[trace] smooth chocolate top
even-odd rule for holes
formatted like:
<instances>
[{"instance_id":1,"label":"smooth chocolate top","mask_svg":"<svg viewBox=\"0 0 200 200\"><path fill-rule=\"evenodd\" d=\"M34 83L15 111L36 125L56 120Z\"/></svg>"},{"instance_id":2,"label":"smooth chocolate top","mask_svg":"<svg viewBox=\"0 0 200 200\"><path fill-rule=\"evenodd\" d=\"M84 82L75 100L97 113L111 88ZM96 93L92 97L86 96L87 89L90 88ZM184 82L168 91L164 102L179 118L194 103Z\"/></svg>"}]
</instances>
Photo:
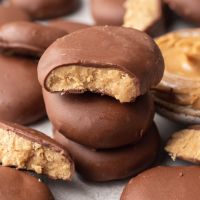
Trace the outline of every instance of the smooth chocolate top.
<instances>
[{"instance_id":1,"label":"smooth chocolate top","mask_svg":"<svg viewBox=\"0 0 200 200\"><path fill-rule=\"evenodd\" d=\"M48 22L48 24L49 26L59 28L64 30L68 33L71 33L81 29L88 28L91 26L86 24L75 22L64 20L58 19L56 20L52 20Z\"/></svg>"},{"instance_id":2,"label":"smooth chocolate top","mask_svg":"<svg viewBox=\"0 0 200 200\"><path fill-rule=\"evenodd\" d=\"M64 146L68 149L75 161L76 168L81 175L85 178L94 181L107 181L120 179L135 175L150 166L155 159L158 154L160 146L160 138L155 123L147 132L146 136L139 142L137 144L115 149L109 150L99 150L91 149L79 144L72 141L66 138L60 133L56 131L54 133L54 138Z\"/></svg>"},{"instance_id":3,"label":"smooth chocolate top","mask_svg":"<svg viewBox=\"0 0 200 200\"><path fill-rule=\"evenodd\" d=\"M17 7L21 8L27 11L31 15L33 19L42 19L53 18L65 15L77 8L78 1L76 0L31 0L33 1L27 0L9 0L10 4Z\"/></svg>"},{"instance_id":4,"label":"smooth chocolate top","mask_svg":"<svg viewBox=\"0 0 200 200\"><path fill-rule=\"evenodd\" d=\"M29 124L34 122L40 119L45 116L46 112L45 111L41 88L38 82L37 77L37 61L20 57L13 57L0 55L0 115L0 120L4 120L16 122L22 124Z\"/></svg>"},{"instance_id":5,"label":"smooth chocolate top","mask_svg":"<svg viewBox=\"0 0 200 200\"><path fill-rule=\"evenodd\" d=\"M125 14L125 10L124 6L125 0L91 0L91 8L93 17L96 22L97 25L114 25L119 26L123 24L124 14Z\"/></svg>"},{"instance_id":6,"label":"smooth chocolate top","mask_svg":"<svg viewBox=\"0 0 200 200\"><path fill-rule=\"evenodd\" d=\"M144 172L139 175L131 180L122 193L121 200L179 200L198 200L200 191L199 192L200 182L200 167L196 166L189 167L157 167Z\"/></svg>"},{"instance_id":7,"label":"smooth chocolate top","mask_svg":"<svg viewBox=\"0 0 200 200\"><path fill-rule=\"evenodd\" d=\"M103 26L97 26L78 31L59 39L50 46L45 52L41 58L38 67L38 75L40 83L45 88L45 82L48 75L53 69L64 66L74 65L78 65L90 67L105 68L116 68L125 72L136 79L137 85L137 96L145 93L153 86L157 85L160 81L163 75L164 69L164 63L163 58L159 49L155 42L146 34L137 30L130 28Z\"/></svg>"},{"instance_id":8,"label":"smooth chocolate top","mask_svg":"<svg viewBox=\"0 0 200 200\"><path fill-rule=\"evenodd\" d=\"M172 10L176 12L176 14L177 14L182 17L189 21L193 22L197 24L200 24L200 14L199 10L200 6L200 1L198 0L164 0L164 2L166 2Z\"/></svg>"},{"instance_id":9,"label":"smooth chocolate top","mask_svg":"<svg viewBox=\"0 0 200 200\"><path fill-rule=\"evenodd\" d=\"M31 22L11 22L13 23L8 23L1 27L0 28L0 51L7 52L9 52L17 54L29 55L33 56L40 57L49 46L57 39L67 34L68 33L63 30Z\"/></svg>"},{"instance_id":10,"label":"smooth chocolate top","mask_svg":"<svg viewBox=\"0 0 200 200\"><path fill-rule=\"evenodd\" d=\"M19 21L30 21L30 16L24 11L22 9L11 6L0 6L0 26L2 26L2 25L10 22Z\"/></svg>"},{"instance_id":11,"label":"smooth chocolate top","mask_svg":"<svg viewBox=\"0 0 200 200\"><path fill-rule=\"evenodd\" d=\"M28 200L26 199L33 200L54 200L54 198L50 191L46 185L36 178L18 170L7 167L0 167L0 199L3 200Z\"/></svg>"},{"instance_id":12,"label":"smooth chocolate top","mask_svg":"<svg viewBox=\"0 0 200 200\"><path fill-rule=\"evenodd\" d=\"M57 130L63 133L66 137L79 143L88 146L99 149L100 148L112 148L122 146L139 141L145 134L147 130L152 123L154 115L154 107L152 98L150 94L140 97L133 103L122 104L110 97L90 93L79 95L65 95L53 94L43 90L43 94L45 102L47 113L50 120Z\"/></svg>"}]
</instances>

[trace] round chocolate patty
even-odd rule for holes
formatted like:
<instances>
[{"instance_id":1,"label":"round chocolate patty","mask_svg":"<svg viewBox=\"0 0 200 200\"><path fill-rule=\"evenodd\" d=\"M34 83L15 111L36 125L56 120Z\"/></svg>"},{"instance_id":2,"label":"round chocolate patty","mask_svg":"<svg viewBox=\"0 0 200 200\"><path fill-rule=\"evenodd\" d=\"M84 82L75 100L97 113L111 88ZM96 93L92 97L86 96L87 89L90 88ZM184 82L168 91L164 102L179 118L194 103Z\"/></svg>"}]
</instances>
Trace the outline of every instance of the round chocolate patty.
<instances>
[{"instance_id":1,"label":"round chocolate patty","mask_svg":"<svg viewBox=\"0 0 200 200\"><path fill-rule=\"evenodd\" d=\"M15 53L16 54L29 55L37 57L40 57L49 46L57 39L67 34L68 33L63 30L52 27L46 26L39 24L31 22L11 22L13 23L8 23L1 27L0 28L0 51Z\"/></svg>"},{"instance_id":2,"label":"round chocolate patty","mask_svg":"<svg viewBox=\"0 0 200 200\"><path fill-rule=\"evenodd\" d=\"M97 149L102 148L112 148L122 146L139 141L144 135L146 131L152 123L154 115L154 107L152 98L150 94L147 94L138 98L135 103L121 104L117 101L109 97L88 93L90 94L74 95L67 95L53 94L43 90L44 98L48 115L50 120L56 129L70 139L84 145L92 147Z\"/></svg>"},{"instance_id":3,"label":"round chocolate patty","mask_svg":"<svg viewBox=\"0 0 200 200\"><path fill-rule=\"evenodd\" d=\"M37 63L35 60L20 58L22 57L12 57L0 55L0 97L1 95L0 102L0 120L5 120L14 122L22 124L29 124L34 122L40 119L45 116L45 109L42 96L41 88L38 82L37 77Z\"/></svg>"},{"instance_id":4,"label":"round chocolate patty","mask_svg":"<svg viewBox=\"0 0 200 200\"><path fill-rule=\"evenodd\" d=\"M200 14L199 10L200 6L200 1L198 0L164 0L174 12L185 19L195 23L200 24Z\"/></svg>"},{"instance_id":5,"label":"round chocolate patty","mask_svg":"<svg viewBox=\"0 0 200 200\"><path fill-rule=\"evenodd\" d=\"M122 193L121 200L176 200L199 200L200 174L200 168L195 166L190 167L157 167L144 172L131 180Z\"/></svg>"},{"instance_id":6,"label":"round chocolate patty","mask_svg":"<svg viewBox=\"0 0 200 200\"><path fill-rule=\"evenodd\" d=\"M125 13L125 9L123 6L125 0L91 0L91 4L92 14L94 19L98 25L122 25L123 23L123 18Z\"/></svg>"},{"instance_id":7,"label":"round chocolate patty","mask_svg":"<svg viewBox=\"0 0 200 200\"><path fill-rule=\"evenodd\" d=\"M130 28L107 26L96 26L74 32L55 41L45 52L42 56L38 65L38 79L43 88L51 92L84 93L82 92L89 91L104 94L111 96L123 103L134 101L138 97L148 92L150 88L158 84L162 78L164 70L164 63L162 55L154 40L146 34L140 31Z\"/></svg>"},{"instance_id":8,"label":"round chocolate patty","mask_svg":"<svg viewBox=\"0 0 200 200\"><path fill-rule=\"evenodd\" d=\"M33 19L42 19L53 18L65 15L74 10L77 6L77 0L36 0L32 1L28 0L9 0L11 4L12 5L23 9L27 11L31 15Z\"/></svg>"},{"instance_id":9,"label":"round chocolate patty","mask_svg":"<svg viewBox=\"0 0 200 200\"><path fill-rule=\"evenodd\" d=\"M0 26L1 26L7 23L17 21L29 21L30 19L30 17L26 12L19 8L13 7L4 6L0 6Z\"/></svg>"},{"instance_id":10,"label":"round chocolate patty","mask_svg":"<svg viewBox=\"0 0 200 200\"><path fill-rule=\"evenodd\" d=\"M134 145L111 150L98 150L90 149L82 145L76 143L66 138L60 133L56 131L54 133L54 138L64 146L71 154L74 159L77 171L85 178L94 181L108 181L122 179L130 176L135 175L151 165L154 160L155 160L159 150L160 146L160 139L157 128L154 124L151 129L147 131L147 135L138 143Z\"/></svg>"},{"instance_id":11,"label":"round chocolate patty","mask_svg":"<svg viewBox=\"0 0 200 200\"><path fill-rule=\"evenodd\" d=\"M6 167L0 167L0 178L1 176L0 183L0 199L3 200L12 200L10 199L17 200L28 200L26 199L33 200L54 200L54 198L47 186L44 184L39 180L23 172L21 172L15 169L13 169Z\"/></svg>"}]
</instances>

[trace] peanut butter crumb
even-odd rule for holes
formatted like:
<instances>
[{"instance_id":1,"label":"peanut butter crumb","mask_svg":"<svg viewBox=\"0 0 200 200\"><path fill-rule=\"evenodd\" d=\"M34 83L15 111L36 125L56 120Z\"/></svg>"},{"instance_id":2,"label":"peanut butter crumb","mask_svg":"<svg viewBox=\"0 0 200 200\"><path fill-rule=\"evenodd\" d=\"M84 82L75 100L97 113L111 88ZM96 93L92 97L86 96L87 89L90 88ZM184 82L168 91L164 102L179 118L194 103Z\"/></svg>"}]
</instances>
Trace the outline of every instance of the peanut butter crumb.
<instances>
[{"instance_id":1,"label":"peanut butter crumb","mask_svg":"<svg viewBox=\"0 0 200 200\"><path fill-rule=\"evenodd\" d=\"M200 130L197 130L187 129L185 130L180 131L176 133L175 133L169 141L165 149L169 154L172 158L174 161L174 158L179 158L184 160L189 161L196 163L200 163Z\"/></svg>"},{"instance_id":2,"label":"peanut butter crumb","mask_svg":"<svg viewBox=\"0 0 200 200\"><path fill-rule=\"evenodd\" d=\"M3 166L13 166L19 169L25 169L33 171L39 174L44 174L56 179L62 179L66 180L70 178L71 174L71 164L64 155L49 148L43 146L37 143L24 138L19 136L11 131L0 129L0 161Z\"/></svg>"},{"instance_id":3,"label":"peanut butter crumb","mask_svg":"<svg viewBox=\"0 0 200 200\"><path fill-rule=\"evenodd\" d=\"M124 26L134 28L139 30L144 31L152 25L157 22L160 16L160 10L158 9L162 9L159 6L158 0L148 0L148 2L145 0L126 0L125 4L126 14L125 12L124 22Z\"/></svg>"},{"instance_id":4,"label":"peanut butter crumb","mask_svg":"<svg viewBox=\"0 0 200 200\"><path fill-rule=\"evenodd\" d=\"M46 82L46 86L51 92L62 91L60 92L67 91L87 91L98 92L103 93L116 98L121 102L129 102L133 100L136 96L136 80L126 73L123 72L116 69L100 68L88 67L78 66L72 65L74 66L66 66L57 68L52 71L47 78Z\"/></svg>"}]
</instances>

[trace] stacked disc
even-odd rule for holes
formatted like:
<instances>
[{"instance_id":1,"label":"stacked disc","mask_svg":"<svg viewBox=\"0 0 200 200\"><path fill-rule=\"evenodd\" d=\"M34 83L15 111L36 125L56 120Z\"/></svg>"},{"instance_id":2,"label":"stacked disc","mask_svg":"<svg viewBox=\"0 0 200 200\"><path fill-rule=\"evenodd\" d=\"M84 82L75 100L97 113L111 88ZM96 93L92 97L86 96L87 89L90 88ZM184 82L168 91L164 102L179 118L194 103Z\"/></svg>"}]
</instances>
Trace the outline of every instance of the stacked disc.
<instances>
[{"instance_id":1,"label":"stacked disc","mask_svg":"<svg viewBox=\"0 0 200 200\"><path fill-rule=\"evenodd\" d=\"M2 6L0 9L1 16L0 25L0 98L0 120L4 120L22 124L29 125L45 117L46 113L42 93L42 91L37 78L37 66L39 58L48 46L58 38L68 34L64 31L59 29L38 24L33 22L23 21L27 19L24 14L15 8ZM13 12L15 16L9 17ZM16 17L16 21L12 22L15 19Z\"/></svg>"},{"instance_id":2,"label":"stacked disc","mask_svg":"<svg viewBox=\"0 0 200 200\"><path fill-rule=\"evenodd\" d=\"M74 159L77 171L85 178L94 181L107 181L125 178L136 174L150 166L156 158L159 150L160 140L157 128L153 122L154 112L154 106L152 98L148 92L152 86L157 85L163 76L164 66L163 58L158 47L152 39L144 33L130 28L102 26L97 26L74 32L54 42L45 52L39 61L38 70L39 81L43 88L43 94L48 115L54 127L54 138L66 147Z\"/></svg>"}]
</instances>

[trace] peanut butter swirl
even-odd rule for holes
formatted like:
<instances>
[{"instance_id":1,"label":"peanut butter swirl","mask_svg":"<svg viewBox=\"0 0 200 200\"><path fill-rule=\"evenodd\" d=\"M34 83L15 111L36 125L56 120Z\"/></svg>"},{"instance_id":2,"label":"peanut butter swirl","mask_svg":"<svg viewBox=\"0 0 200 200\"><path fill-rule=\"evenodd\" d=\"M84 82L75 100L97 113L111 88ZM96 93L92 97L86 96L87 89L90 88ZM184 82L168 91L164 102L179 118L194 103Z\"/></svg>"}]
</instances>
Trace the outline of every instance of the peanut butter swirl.
<instances>
[{"instance_id":1,"label":"peanut butter swirl","mask_svg":"<svg viewBox=\"0 0 200 200\"><path fill-rule=\"evenodd\" d=\"M193 29L191 30L187 30L171 33L161 37L156 40L156 41L160 48L164 57L165 63L165 71L163 79L159 85L156 89L162 93L161 97L169 101L173 101L173 103L189 106L194 107L192 108L200 109L200 29ZM173 92L173 98L170 97Z\"/></svg>"}]
</instances>

